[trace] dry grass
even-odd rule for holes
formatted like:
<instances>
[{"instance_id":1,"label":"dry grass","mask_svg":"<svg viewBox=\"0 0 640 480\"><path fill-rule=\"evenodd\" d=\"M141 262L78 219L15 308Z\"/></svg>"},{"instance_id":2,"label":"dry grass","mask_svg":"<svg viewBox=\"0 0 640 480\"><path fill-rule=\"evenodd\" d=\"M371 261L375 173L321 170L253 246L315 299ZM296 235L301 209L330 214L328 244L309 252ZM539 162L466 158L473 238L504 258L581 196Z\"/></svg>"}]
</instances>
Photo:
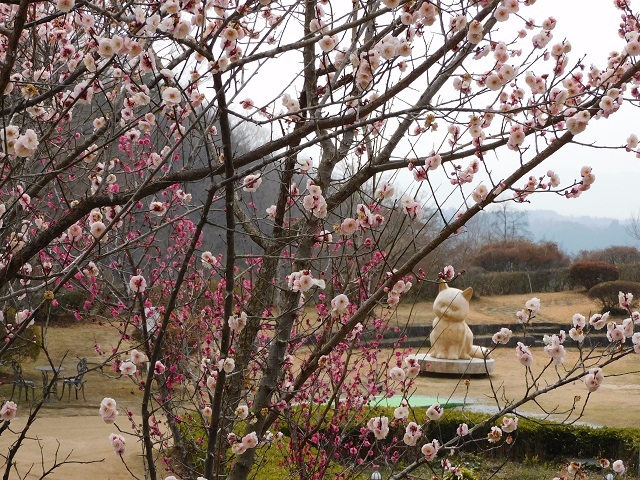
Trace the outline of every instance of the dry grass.
<instances>
[{"instance_id":1,"label":"dry grass","mask_svg":"<svg viewBox=\"0 0 640 480\"><path fill-rule=\"evenodd\" d=\"M111 325L94 322L83 322L51 327L47 333L50 356L55 364L61 364L66 368L62 375L73 376L79 358L87 357L92 368L96 369L88 373L85 391L87 399L86 403L82 398L76 401L72 392L71 401L67 401L67 393L62 401L46 405L44 415L55 415L59 412L65 415L94 415L101 400L106 396L117 398L122 405L137 412L141 393L136 385L126 378L114 379L117 373L105 367L102 373L95 367L102 359L94 350L94 344L98 343L104 352L109 353L117 344L119 336L115 328ZM472 300L469 324L499 324L514 323L516 313L532 295L511 295L498 297L484 297ZM566 326L570 324L573 314L579 312L586 315L597 307L583 294L574 292L536 294L541 300L542 309L537 319L541 321L555 322ZM422 302L413 305L401 304L394 316L395 321L402 325L408 321L414 324L429 324L433 321L432 302ZM39 387L42 382L40 373L33 368L48 363L42 354L35 362L24 362L23 367L25 378L33 380ZM0 387L0 396L8 398L12 387L6 383ZM9 381L10 368L4 366L5 381ZM499 361L509 366L513 363L510 357Z\"/></svg>"},{"instance_id":2,"label":"dry grass","mask_svg":"<svg viewBox=\"0 0 640 480\"><path fill-rule=\"evenodd\" d=\"M576 313L580 313L586 316L599 310L596 304L583 293L574 291L522 295L487 296L476 299L472 299L470 307L471 311L467 320L469 324L507 324L516 322L516 312L524 308L525 302L533 297L541 298L541 310L537 317L537 321L564 324L571 323L572 316ZM421 302L412 304L402 301L394 315L400 323L423 324L430 324L434 318L432 302Z\"/></svg>"}]
</instances>

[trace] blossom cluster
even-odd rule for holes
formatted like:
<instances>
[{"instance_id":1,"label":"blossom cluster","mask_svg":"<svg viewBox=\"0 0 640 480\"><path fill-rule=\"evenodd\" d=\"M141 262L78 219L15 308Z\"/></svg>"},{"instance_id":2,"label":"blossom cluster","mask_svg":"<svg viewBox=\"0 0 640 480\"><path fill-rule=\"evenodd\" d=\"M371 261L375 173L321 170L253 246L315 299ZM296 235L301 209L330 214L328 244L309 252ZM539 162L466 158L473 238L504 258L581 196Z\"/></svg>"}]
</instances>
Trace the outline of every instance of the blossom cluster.
<instances>
[{"instance_id":1,"label":"blossom cluster","mask_svg":"<svg viewBox=\"0 0 640 480\"><path fill-rule=\"evenodd\" d=\"M5 421L10 421L16 418L17 412L17 404L11 400L4 402L0 411L0 418Z\"/></svg>"},{"instance_id":2,"label":"blossom cluster","mask_svg":"<svg viewBox=\"0 0 640 480\"><path fill-rule=\"evenodd\" d=\"M243 453L248 449L254 448L258 445L259 441L258 437L256 432L252 432L242 437L239 441L235 433L230 433L227 438L231 446L232 452L237 455L241 455Z\"/></svg>"},{"instance_id":3,"label":"blossom cluster","mask_svg":"<svg viewBox=\"0 0 640 480\"><path fill-rule=\"evenodd\" d=\"M101 402L99 410L99 413L105 423L109 424L113 424L119 414L116 402L113 398L105 397Z\"/></svg>"},{"instance_id":4,"label":"blossom cluster","mask_svg":"<svg viewBox=\"0 0 640 480\"><path fill-rule=\"evenodd\" d=\"M109 439L112 447L117 455L122 456L125 452L125 440L123 436L118 434L113 433L109 435Z\"/></svg>"},{"instance_id":5,"label":"blossom cluster","mask_svg":"<svg viewBox=\"0 0 640 480\"><path fill-rule=\"evenodd\" d=\"M312 180L308 180L307 186L308 194L303 199L303 208L307 211L312 213L316 218L325 218L327 215L327 204L322 192L321 187L315 184Z\"/></svg>"},{"instance_id":6,"label":"blossom cluster","mask_svg":"<svg viewBox=\"0 0 640 480\"><path fill-rule=\"evenodd\" d=\"M294 292L304 292L308 291L314 286L324 290L325 286L325 281L321 279L314 279L309 270L300 270L302 271L293 272L286 277L287 284L290 290Z\"/></svg>"},{"instance_id":7,"label":"blossom cluster","mask_svg":"<svg viewBox=\"0 0 640 480\"><path fill-rule=\"evenodd\" d=\"M400 296L409 291L412 286L412 282L407 279L399 279L393 286L391 289L386 288L385 290L387 293L387 304L392 307L398 305L400 300ZM387 277L393 276L393 272L387 272Z\"/></svg>"}]
</instances>

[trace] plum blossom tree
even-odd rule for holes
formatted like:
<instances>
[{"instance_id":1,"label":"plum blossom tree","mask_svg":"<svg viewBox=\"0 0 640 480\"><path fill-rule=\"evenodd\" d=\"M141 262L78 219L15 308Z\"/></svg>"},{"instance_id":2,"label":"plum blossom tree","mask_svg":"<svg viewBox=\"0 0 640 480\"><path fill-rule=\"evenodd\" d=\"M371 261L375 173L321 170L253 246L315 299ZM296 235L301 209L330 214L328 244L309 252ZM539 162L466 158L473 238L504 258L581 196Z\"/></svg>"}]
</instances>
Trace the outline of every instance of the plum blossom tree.
<instances>
[{"instance_id":1,"label":"plum blossom tree","mask_svg":"<svg viewBox=\"0 0 640 480\"><path fill-rule=\"evenodd\" d=\"M628 1L614 1L623 18L615 51L589 68L570 52L588 48L555 38L553 17L523 20L535 0L381 1L281 0L51 1L11 0L0 5L1 179L0 282L2 301L20 314L3 320L8 330L0 354L10 348L37 315L46 318L67 289L83 292L87 300L74 316L103 315L121 339L103 362L113 362L116 373L140 387L139 407L130 418L134 428L108 438L118 456L133 444L125 435L139 435L147 478L155 480L167 469L184 478L247 478L264 448L288 430L287 463L299 478L321 478L331 471L345 479L383 461L395 478L403 478L488 424L488 442L498 443L518 426L516 418L504 415L549 390L582 378L591 393L604 379L601 368L634 350L623 342L633 336L633 325L611 325L611 341L620 347L611 357L586 356L550 386L540 385L531 351L520 342L516 354L526 370L527 393L521 401L504 404L484 425L461 425L456 438L426 438L425 428L400 410L395 421L407 426L396 442L421 453L420 459L399 466L387 416L371 416L353 438L353 427L376 395L402 394L408 407L417 371L414 357L400 348L386 357L373 339L385 329L395 307L418 281L438 281L438 272L413 271L418 262L464 228L464 224L500 197L522 203L543 192L573 199L590 189L596 177L590 166L576 165L576 180L562 182L547 163L595 122L615 121L617 109L640 99L640 24ZM563 364L565 334L546 339L547 369ZM194 461L183 426L200 431L201 464ZM116 399L106 398L99 409L106 423L117 423ZM498 154L514 161L506 175L493 168ZM7 473L30 424L5 456ZM16 417L16 405L7 401L1 411L5 423ZM437 422L443 410L438 403L427 410L428 422ZM237 147L249 130L261 132L242 150ZM633 134L627 145L614 145L635 155L638 141ZM444 203L458 207L455 216L445 215ZM439 277L452 280L455 270L448 266ZM388 217L402 215L389 233ZM510 332L501 331L497 343L507 343ZM529 306L521 319L536 315Z\"/></svg>"}]
</instances>

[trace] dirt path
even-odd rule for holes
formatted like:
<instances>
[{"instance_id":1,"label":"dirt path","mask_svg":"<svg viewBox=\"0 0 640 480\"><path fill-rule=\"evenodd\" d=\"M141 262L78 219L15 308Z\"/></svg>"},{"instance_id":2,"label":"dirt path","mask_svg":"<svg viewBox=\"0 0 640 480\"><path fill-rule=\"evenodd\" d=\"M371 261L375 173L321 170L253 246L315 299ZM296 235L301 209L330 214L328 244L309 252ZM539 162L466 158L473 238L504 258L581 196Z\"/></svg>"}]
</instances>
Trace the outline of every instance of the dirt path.
<instances>
[{"instance_id":1,"label":"dirt path","mask_svg":"<svg viewBox=\"0 0 640 480\"><path fill-rule=\"evenodd\" d=\"M16 456L17 471L13 470L9 478L30 480L39 479L45 470L50 469L57 460L60 464L66 457L70 463L56 469L47 479L54 480L119 480L131 477L119 456L114 453L108 437L112 433L118 433L117 427L105 424L97 414L68 416L69 411L59 410L60 416L46 416L38 419L30 428L28 437ZM136 476L143 479L143 472L140 457L141 448L136 438L124 435L128 443L123 459ZM7 452L10 445L17 439L17 435L5 430L0 437L0 451ZM20 416L11 423L12 430L19 433L25 425L25 418ZM125 419L123 429L129 428Z\"/></svg>"}]
</instances>

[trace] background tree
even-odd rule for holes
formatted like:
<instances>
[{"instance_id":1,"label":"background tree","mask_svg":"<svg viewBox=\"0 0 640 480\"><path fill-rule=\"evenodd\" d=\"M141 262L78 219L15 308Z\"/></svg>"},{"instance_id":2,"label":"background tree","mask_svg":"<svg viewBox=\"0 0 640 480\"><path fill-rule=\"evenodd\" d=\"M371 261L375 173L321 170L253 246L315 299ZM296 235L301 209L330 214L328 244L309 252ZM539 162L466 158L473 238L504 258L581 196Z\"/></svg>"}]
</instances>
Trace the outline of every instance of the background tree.
<instances>
[{"instance_id":1,"label":"background tree","mask_svg":"<svg viewBox=\"0 0 640 480\"><path fill-rule=\"evenodd\" d=\"M636 247L624 246L613 246L602 249L590 251L582 251L577 255L577 260L607 262L611 264L620 264L640 262L640 252Z\"/></svg>"},{"instance_id":2,"label":"background tree","mask_svg":"<svg viewBox=\"0 0 640 480\"><path fill-rule=\"evenodd\" d=\"M514 210L507 202L498 205L489 211L490 216L489 239L493 242L522 241L532 236L528 229L529 224L526 212Z\"/></svg>"}]
</instances>

